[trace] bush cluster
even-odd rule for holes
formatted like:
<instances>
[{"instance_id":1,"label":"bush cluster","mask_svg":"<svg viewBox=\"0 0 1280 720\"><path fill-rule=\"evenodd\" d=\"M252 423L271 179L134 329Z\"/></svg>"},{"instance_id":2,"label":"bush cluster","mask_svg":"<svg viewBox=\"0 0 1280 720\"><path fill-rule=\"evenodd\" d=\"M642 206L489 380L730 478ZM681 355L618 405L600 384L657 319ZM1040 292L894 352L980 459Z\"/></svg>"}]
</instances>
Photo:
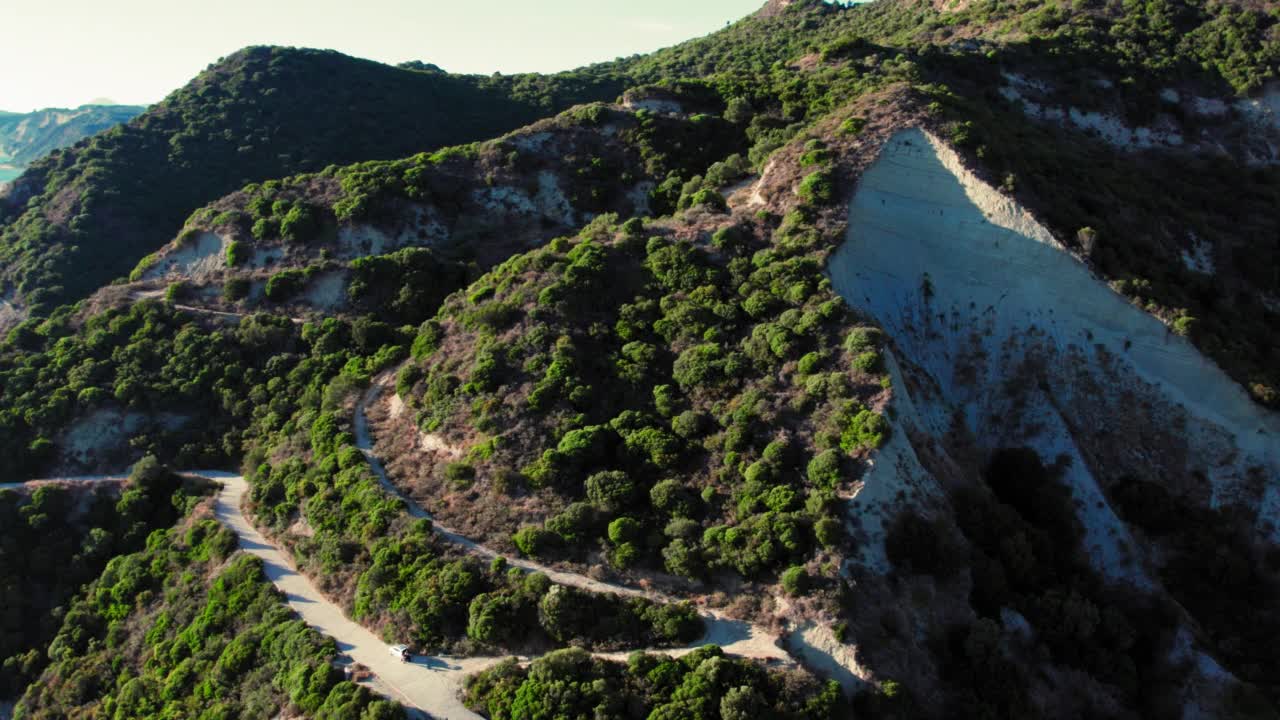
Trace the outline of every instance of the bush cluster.
<instances>
[{"instance_id":1,"label":"bush cluster","mask_svg":"<svg viewBox=\"0 0 1280 720\"><path fill-rule=\"evenodd\" d=\"M677 659L646 653L633 654L626 663L596 659L579 649L559 650L522 667L511 659L468 679L464 698L469 708L490 718L585 717L632 718L721 718L735 720L763 717L783 717L810 720L831 720L848 716L850 709L835 681L820 682L802 671L767 670L757 664L725 656L719 647L708 646Z\"/></svg>"}]
</instances>

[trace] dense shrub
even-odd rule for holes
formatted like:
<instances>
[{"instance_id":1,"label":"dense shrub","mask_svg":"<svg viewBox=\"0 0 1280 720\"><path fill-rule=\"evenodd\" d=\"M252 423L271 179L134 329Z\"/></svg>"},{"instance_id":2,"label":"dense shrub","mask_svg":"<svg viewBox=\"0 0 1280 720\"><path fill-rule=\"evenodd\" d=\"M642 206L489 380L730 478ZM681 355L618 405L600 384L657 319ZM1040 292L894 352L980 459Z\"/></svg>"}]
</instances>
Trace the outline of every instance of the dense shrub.
<instances>
[{"instance_id":1,"label":"dense shrub","mask_svg":"<svg viewBox=\"0 0 1280 720\"><path fill-rule=\"evenodd\" d=\"M54 718L80 714L95 715L112 708L116 717L205 717L212 710L220 716L269 716L288 704L317 717L335 717L338 706L348 715L369 718L404 718L401 708L342 678L331 666L338 652L335 644L295 618L263 574L261 561L247 555L235 555L235 535L211 519L189 520L186 527L152 533L145 551L117 556L85 596L73 603L48 651L54 665L23 695L17 714L31 718Z\"/></svg>"},{"instance_id":2,"label":"dense shrub","mask_svg":"<svg viewBox=\"0 0 1280 720\"><path fill-rule=\"evenodd\" d=\"M848 715L849 709L836 682L821 683L805 672L769 670L745 660L725 657L719 647L707 646L677 660L660 655L634 654L625 664L593 658L580 649L562 650L537 659L524 669L511 660L469 678L464 698L469 708L495 718L603 716L625 718L721 718L790 717L807 720L831 720Z\"/></svg>"}]
</instances>

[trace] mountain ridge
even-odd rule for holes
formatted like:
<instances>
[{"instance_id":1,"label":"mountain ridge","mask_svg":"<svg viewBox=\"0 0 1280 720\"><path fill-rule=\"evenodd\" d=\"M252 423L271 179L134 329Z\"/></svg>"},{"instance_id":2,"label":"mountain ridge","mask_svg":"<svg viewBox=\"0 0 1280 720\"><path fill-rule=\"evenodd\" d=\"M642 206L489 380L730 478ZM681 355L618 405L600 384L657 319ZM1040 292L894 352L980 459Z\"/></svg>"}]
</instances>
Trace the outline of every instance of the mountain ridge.
<instances>
[{"instance_id":1,"label":"mountain ridge","mask_svg":"<svg viewBox=\"0 0 1280 720\"><path fill-rule=\"evenodd\" d=\"M777 3L718 32L666 50L587 69L581 87L616 81L615 103L577 104L496 138L237 185L175 219L126 281L17 325L0 347L0 443L32 473L98 437L105 452L80 461L120 464L147 452L180 466L243 466L247 517L328 596L374 633L474 656L502 639L500 627L555 627L558 642L600 619L604 598L553 592L536 576L518 579L504 562L438 555L417 510L513 556L642 592L650 587L776 632L779 647L830 683L705 651L686 660L636 656L625 668L570 652L479 674L468 686L468 707L491 717L586 713L636 717L848 717L837 682L859 718L1026 717L1276 717L1280 698L1280 481L1276 287L1280 130L1266 104L1280 63L1280 11L1254 0L1110 2L881 0L871 4ZM129 626L92 636L126 641L125 661L142 668L152 633ZM120 676L85 702L105 708L142 686ZM197 667L223 667L218 640L189 643ZM556 94L496 79L498 103ZM49 672L68 678L97 662L70 657ZM187 699L193 687L175 667L170 694ZM191 91L214 95L228 84L203 80ZM230 692L255 678L219 673ZM291 685L296 708L320 705ZM68 638L87 626L67 618Z\"/></svg>"}]
</instances>

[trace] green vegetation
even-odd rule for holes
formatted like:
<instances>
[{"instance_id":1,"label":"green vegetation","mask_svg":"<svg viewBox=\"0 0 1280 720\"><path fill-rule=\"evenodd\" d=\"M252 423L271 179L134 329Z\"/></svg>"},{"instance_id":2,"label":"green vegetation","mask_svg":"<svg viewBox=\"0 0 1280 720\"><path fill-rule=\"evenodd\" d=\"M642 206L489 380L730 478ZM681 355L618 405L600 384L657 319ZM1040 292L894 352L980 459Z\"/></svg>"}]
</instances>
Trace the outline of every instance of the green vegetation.
<instances>
[{"instance_id":1,"label":"green vegetation","mask_svg":"<svg viewBox=\"0 0 1280 720\"><path fill-rule=\"evenodd\" d=\"M414 353L420 364L399 388L427 431L476 432L493 438L493 451L475 462L467 487L487 494L482 503L509 503L508 496L534 492L556 510L540 525L504 528L516 550L526 555L579 557L597 543L617 569L648 563L693 578L724 568L753 578L804 559L819 544L837 542L829 491L847 481L841 458L879 446L887 438L888 424L865 403L881 391L877 365L854 360L876 346L879 336L856 326L821 276L813 251L816 233L799 211L780 225L733 225L716 231L709 247L657 235L643 241L636 225L617 226L603 217L572 240L557 240L544 249L514 257L447 302L436 320L424 324L415 346L450 346L452 351ZM444 492L453 485L445 471L436 478ZM521 477L510 478L509 467L523 468Z\"/></svg>"},{"instance_id":2,"label":"green vegetation","mask_svg":"<svg viewBox=\"0 0 1280 720\"><path fill-rule=\"evenodd\" d=\"M839 562L865 536L839 499L857 478L861 460L889 440L885 338L850 315L821 273L862 148L894 121L920 122L948 136L982 171L1086 253L1100 274L1216 359L1265 403L1280 403L1276 315L1261 299L1276 286L1277 171L1220 158L1132 154L1032 124L996 95L1004 70L1060 79L1056 100L1148 122L1165 87L1210 95L1251 91L1277 76L1279 15L1263 2L976 0L940 10L924 0L887 0L851 8L806 0L678 47L554 77L455 77L419 63L396 69L321 52L252 47L225 60L134 122L37 163L0 208L0 280L37 312L0 345L0 455L19 478L52 466L65 430L86 417L136 428L104 465L151 453L183 467L245 464L255 518L359 621L430 650L527 652L568 645L602 649L686 643L702 631L692 606L585 593L451 547L382 488L354 441L347 409L373 376L401 364L395 384L419 427L465 445L463 458L423 468L421 492L515 553L714 581L722 572L773 583L817 609L846 605L832 631L878 657L926 646L946 712L965 717L1034 716L1044 677L1067 678L1123 709L1163 716L1183 677L1167 660L1185 611L1226 668L1276 700L1276 559L1242 537L1235 508L1206 512L1148 480L1125 479L1110 489L1124 519L1159 546L1159 579L1182 608L1107 585L1088 566L1071 497L1039 459L1017 451L998 453L981 488L952 488L949 513L904 514L887 525L894 600L868 639L864 611L876 598L836 579ZM399 712L332 674L333 647L289 617L251 559L233 555L229 536L205 519L142 539L189 508L190 493L159 485L92 499L82 515L59 490L0 495L3 682L11 693L52 664L26 692L24 717L273 717L279 708L316 717L393 717ZM483 673L468 686L468 703L493 717L848 717L835 687L701 650L678 661L638 654L624 667L571 650ZM182 227L181 244L210 229L235 231L224 260L243 272L259 243L319 259L256 281L268 302L289 302L317 271L349 271L349 315L300 325L263 313L226 326L151 301L109 310L65 306L142 261ZM444 218L449 239L378 256L331 260L340 222L402 231L408 203L428 204ZM542 172L552 172L574 218L600 216L584 230L555 217L525 229L466 210L478 192L516 189L534 198ZM777 159L765 188L785 215L729 213L726 190ZM857 717L920 717L904 687L890 680L854 701ZM590 104L548 117L578 101L610 99L630 85L685 106L687 117ZM977 614L945 628L908 624L906 611L959 592ZM1214 248L1215 276L1188 272L1178 257L1188 231ZM652 183L648 218L616 219L639 182ZM1026 653L1008 652L1008 612L1027 620ZM257 298L244 274L224 281L225 300ZM476 142L545 116L525 137ZM1188 138L1212 123L1178 116ZM105 567L103 577L76 600L76 589Z\"/></svg>"},{"instance_id":3,"label":"green vegetation","mask_svg":"<svg viewBox=\"0 0 1280 720\"><path fill-rule=\"evenodd\" d=\"M152 457L138 461L123 492L104 486L76 490L48 484L26 493L0 489L0 528L5 529L0 540L0 603L5 609L0 627L0 657L4 657L0 678L0 696L15 697L38 675L48 661L44 649L61 625L61 614L53 610L66 607L81 586L96 578L111 558L141 549L150 531L170 527L201 490L166 471Z\"/></svg>"},{"instance_id":4,"label":"green vegetation","mask_svg":"<svg viewBox=\"0 0 1280 720\"><path fill-rule=\"evenodd\" d=\"M718 647L708 646L678 659L637 652L625 663L595 659L579 649L559 650L522 667L511 660L469 678L464 699L470 708L492 719L518 719L576 717L655 719L678 718L741 720L763 717L780 717L813 720L832 720L848 716L849 708L834 680L823 684L801 671L770 671L750 662L726 657Z\"/></svg>"},{"instance_id":5,"label":"green vegetation","mask_svg":"<svg viewBox=\"0 0 1280 720\"><path fill-rule=\"evenodd\" d=\"M62 315L36 325L23 325L9 335L11 343L0 352L0 456L8 457L11 471L18 477L35 475L56 453L52 439L68 422L96 410L143 413L152 419L171 412L176 418L199 414L199 423L149 423L132 434L129 447L108 449L107 462L127 463L131 453L151 453L179 467L223 466L240 454L243 434L251 420L289 408L290 400L277 391L300 359L293 353L304 344L288 319L264 315L248 318L233 328L205 330L190 317L153 301L95 315L77 329ZM333 360L345 364L346 356Z\"/></svg>"},{"instance_id":6,"label":"green vegetation","mask_svg":"<svg viewBox=\"0 0 1280 720\"><path fill-rule=\"evenodd\" d=\"M326 51L254 46L227 57L133 121L33 164L21 181L21 205L0 204L0 262L5 263L3 277L37 313L80 298L132 268L144 256L174 236L192 210L243 185L246 179L259 180L320 169L329 164L405 156L424 150L496 136L580 102L614 98L623 87L610 73L568 73L552 76L462 76L391 67ZM292 239L304 236L312 219L305 207L282 208L276 225L262 228Z\"/></svg>"},{"instance_id":7,"label":"green vegetation","mask_svg":"<svg viewBox=\"0 0 1280 720\"><path fill-rule=\"evenodd\" d=\"M191 519L179 528L151 533L145 551L115 557L85 594L70 607L48 652L53 664L25 693L14 717L34 720L72 716L132 718L271 718L286 708L315 718L385 720L405 717L398 705L378 698L364 688L343 679L332 663L338 652L335 644L292 616L280 593L264 578L260 560L236 551L235 535L212 519Z\"/></svg>"},{"instance_id":8,"label":"green vegetation","mask_svg":"<svg viewBox=\"0 0 1280 720\"><path fill-rule=\"evenodd\" d=\"M231 267L237 267L243 265L248 259L249 255L242 242L236 241L232 241L226 245L225 256L226 264Z\"/></svg>"},{"instance_id":9,"label":"green vegetation","mask_svg":"<svg viewBox=\"0 0 1280 720\"><path fill-rule=\"evenodd\" d=\"M463 650L515 642L534 647L571 642L606 648L683 643L701 634L701 622L693 608L683 605L660 606L641 599L591 595L551 585L545 577L485 565L434 535L428 522L412 520L401 503L384 492L336 411L376 373L404 359L403 344L391 344L402 338L390 330L372 331L366 319L349 324L330 318L318 325L304 325L291 353L267 360L267 367L281 372L266 383L274 399L254 412L247 458L256 520L289 546L300 568L321 579L324 586L344 600L354 618L428 648ZM492 624L484 618L500 618L506 630L522 625L521 633L469 633ZM303 521L313 531L305 536L290 535L288 529ZM310 358L296 354L296 350L310 347Z\"/></svg>"}]
</instances>

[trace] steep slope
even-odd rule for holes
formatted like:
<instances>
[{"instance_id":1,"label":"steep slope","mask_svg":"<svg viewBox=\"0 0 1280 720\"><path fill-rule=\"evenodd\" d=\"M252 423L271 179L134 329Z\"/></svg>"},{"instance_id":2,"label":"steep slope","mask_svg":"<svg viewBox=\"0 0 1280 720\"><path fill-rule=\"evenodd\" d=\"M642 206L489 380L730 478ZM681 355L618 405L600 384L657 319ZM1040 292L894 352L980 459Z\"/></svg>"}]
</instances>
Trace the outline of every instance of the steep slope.
<instances>
[{"instance_id":1,"label":"steep slope","mask_svg":"<svg viewBox=\"0 0 1280 720\"><path fill-rule=\"evenodd\" d=\"M1252 402L1243 390L1181 337L1098 280L1026 210L970 173L956 154L930 133L905 129L894 133L859 179L849 212L848 237L827 265L835 288L853 306L877 320L894 341L899 392L896 425L910 441L903 463L881 458L865 479L862 513L878 505L889 518L904 507L896 489L925 486L918 507L941 522L931 531L947 537L952 515L967 544L993 553L971 521L973 497L954 490L980 458L994 458L985 478L997 498L1068 547L1076 544L1106 585L1135 593L1129 600L1080 590L1085 605L1108 601L1122 608L1141 607L1140 597L1172 597L1189 614L1170 613L1157 625L1141 629L1168 655L1132 660L1156 677L1186 660L1184 704L1232 702L1236 675L1274 693L1269 674L1277 661L1268 647L1280 626L1268 607L1280 587L1263 556L1275 549L1280 490L1280 417ZM974 562L970 600L981 614L996 609L1005 633L1016 632L1007 608L1027 616L1060 662L1082 666L1101 683L1085 693L1085 705L1124 703L1118 680L1093 660L1068 660L1044 624L1052 615L1034 595L1048 586L1010 579L1011 590L989 586L992 570ZM1078 528L1056 532L1008 482L1045 483L1024 459L1007 469L1010 447L1031 448L1050 467L1046 489L1060 483ZM934 552L958 562L955 551L932 548L900 524L888 525L886 539L892 564L943 579L956 571L925 557ZM1215 591L1187 570L1214 567L1198 544L1206 533L1233 550L1243 569ZM1038 699L981 691L981 702L1035 705L1058 693L1050 682ZM993 566L1013 574L1012 558L996 553ZM1189 627L1207 630L1190 642ZM1115 640L1100 631L1096 639L1105 645ZM1131 608L1128 623L1143 627ZM1202 642L1217 660L1199 654ZM1036 548L1039 564L1053 562Z\"/></svg>"},{"instance_id":2,"label":"steep slope","mask_svg":"<svg viewBox=\"0 0 1280 720\"><path fill-rule=\"evenodd\" d=\"M70 146L83 139L118 124L127 122L146 110L140 106L84 105L73 109L51 108L23 114L16 113L0 114L0 158L9 163L18 171L55 150ZM0 175L0 181L7 181L13 178Z\"/></svg>"},{"instance_id":3,"label":"steep slope","mask_svg":"<svg viewBox=\"0 0 1280 720\"><path fill-rule=\"evenodd\" d=\"M152 462L142 462L127 481L75 486L52 483L33 488L0 489L0 513L4 534L0 564L0 586L5 612L0 631L0 654L4 662L0 674L0 697L16 697L48 662L44 650L61 623L56 608L65 608L85 584L96 578L112 557L141 549L150 530L167 528L177 517L174 502L204 494L199 485L186 483Z\"/></svg>"},{"instance_id":4,"label":"steep slope","mask_svg":"<svg viewBox=\"0 0 1280 720\"><path fill-rule=\"evenodd\" d=\"M0 251L6 302L37 311L80 298L128 270L144 255L169 240L192 210L249 182L354 161L406 156L419 151L494 136L581 101L614 98L622 88L607 76L521 76L486 78L395 68L326 51L255 47L229 56L135 120L33 165L0 203Z\"/></svg>"}]
</instances>

